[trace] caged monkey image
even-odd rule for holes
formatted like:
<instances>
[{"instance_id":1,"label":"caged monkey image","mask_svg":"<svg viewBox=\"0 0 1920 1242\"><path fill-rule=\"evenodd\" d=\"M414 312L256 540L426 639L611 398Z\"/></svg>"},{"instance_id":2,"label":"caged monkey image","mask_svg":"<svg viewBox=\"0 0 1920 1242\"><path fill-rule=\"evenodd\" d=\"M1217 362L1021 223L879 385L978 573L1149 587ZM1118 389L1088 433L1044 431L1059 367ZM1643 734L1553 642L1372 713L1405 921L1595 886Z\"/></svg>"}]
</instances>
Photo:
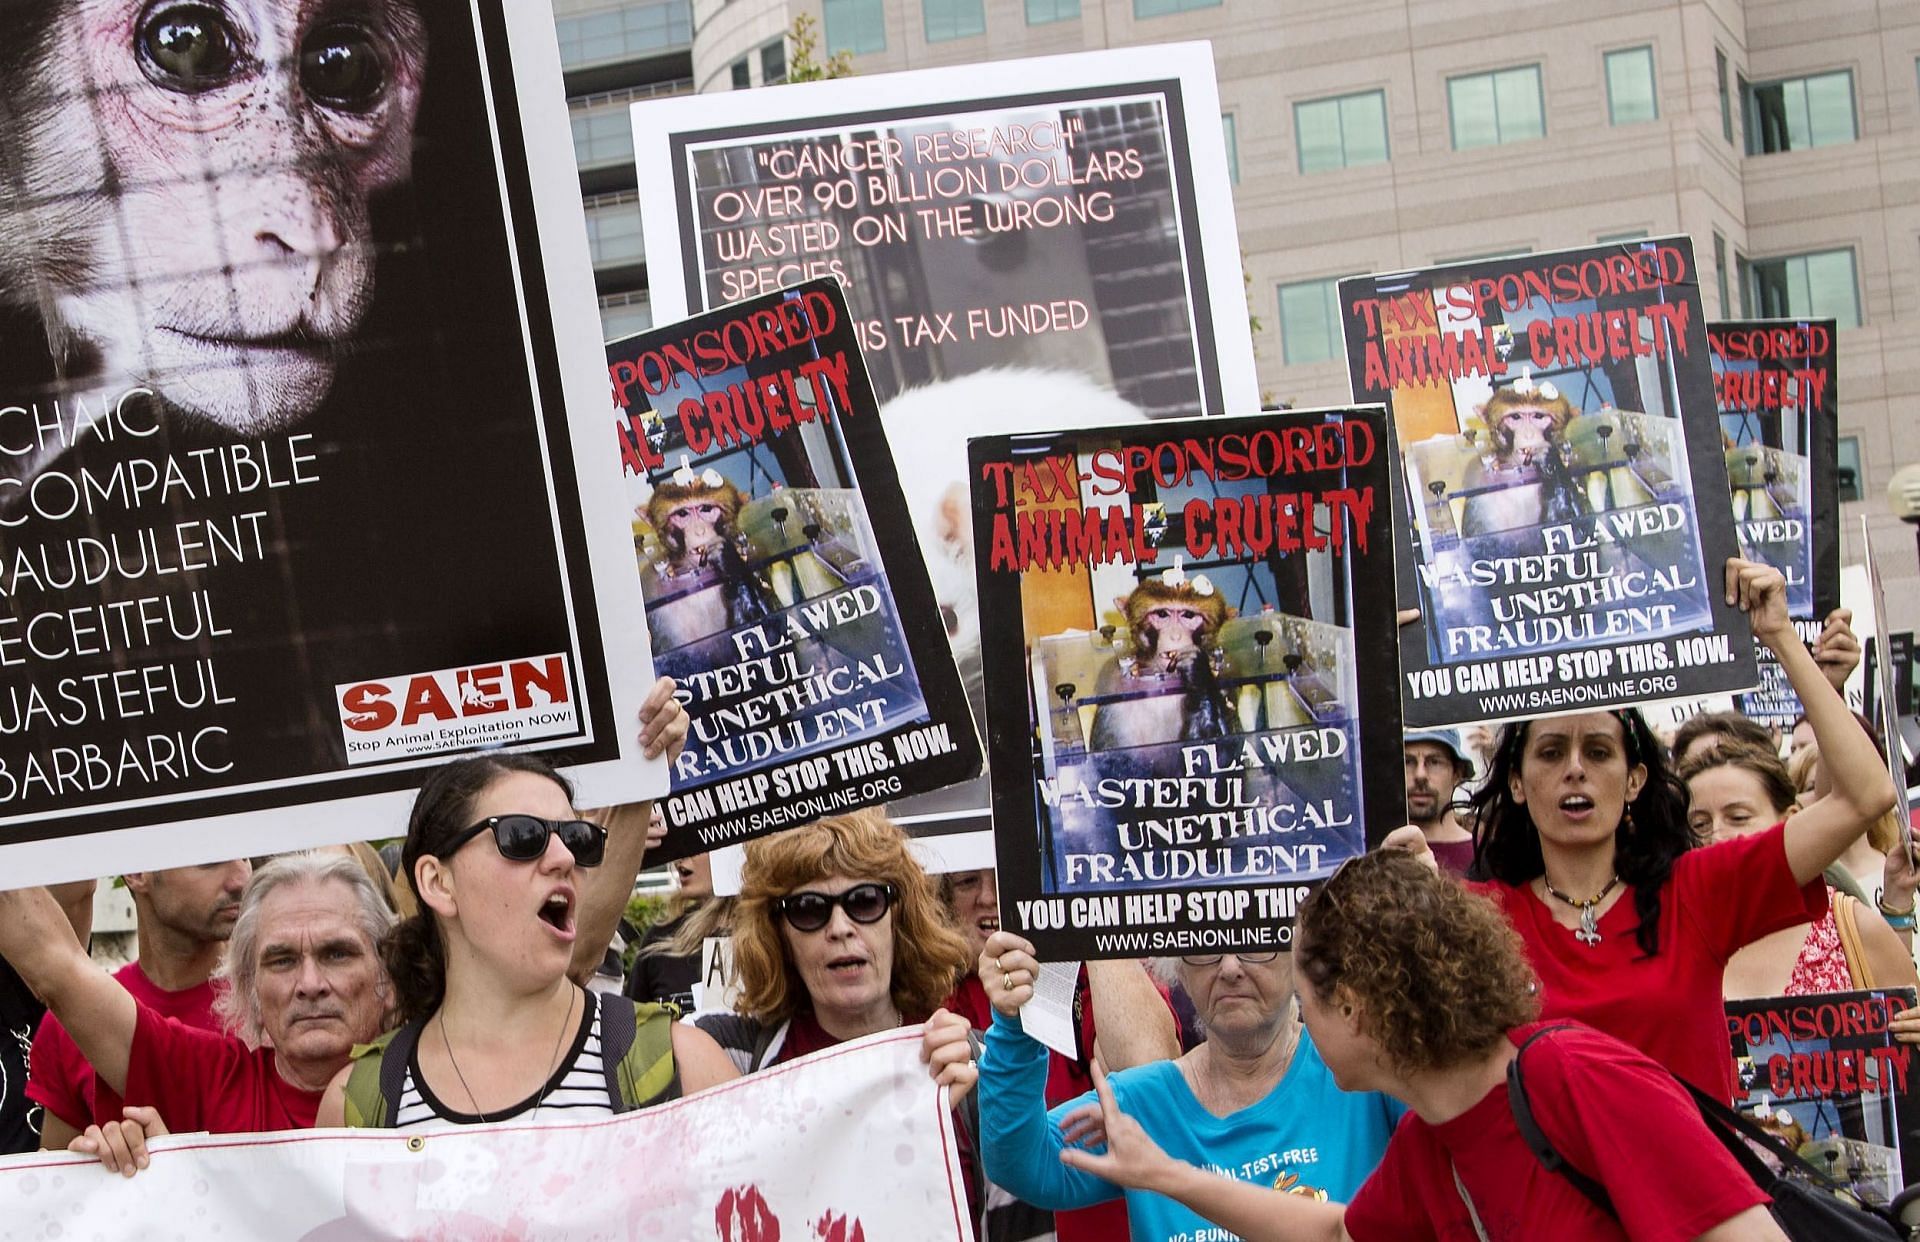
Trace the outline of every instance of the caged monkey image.
<instances>
[{"instance_id":1,"label":"caged monkey image","mask_svg":"<svg viewBox=\"0 0 1920 1242\"><path fill-rule=\"evenodd\" d=\"M0 173L0 349L11 372L28 349L45 351L43 381L54 393L116 393L148 388L172 416L219 435L257 435L295 427L324 401L373 296L376 257L370 231L370 198L409 179L428 42L419 0L0 0L6 38L0 42ZM11 456L9 470L32 474L65 447L51 443L37 455Z\"/></svg>"},{"instance_id":2,"label":"caged monkey image","mask_svg":"<svg viewBox=\"0 0 1920 1242\"><path fill-rule=\"evenodd\" d=\"M655 651L664 651L716 633L759 622L778 609L771 586L750 564L735 523L743 501L736 486L711 467L697 475L683 457L681 468L656 485L644 508L646 520L655 533L662 554L653 565L668 598L648 611Z\"/></svg>"},{"instance_id":3,"label":"caged monkey image","mask_svg":"<svg viewBox=\"0 0 1920 1242\"><path fill-rule=\"evenodd\" d=\"M1178 563L1159 578L1142 580L1127 596L1115 600L1127 623L1126 652L1103 669L1094 690L1097 695L1134 695L1117 702L1103 702L1094 718L1088 745L1094 750L1216 739L1230 734L1231 713L1218 681L1218 632L1230 611L1205 574L1188 576Z\"/></svg>"},{"instance_id":4,"label":"caged monkey image","mask_svg":"<svg viewBox=\"0 0 1920 1242\"><path fill-rule=\"evenodd\" d=\"M1589 513L1586 497L1574 477L1572 450L1564 435L1577 412L1552 382L1535 383L1529 373L1510 385L1497 389L1479 411L1491 443L1479 461L1469 468L1461 490L1480 489L1467 499L1461 519L1461 534L1470 536L1549 523L1570 522Z\"/></svg>"}]
</instances>

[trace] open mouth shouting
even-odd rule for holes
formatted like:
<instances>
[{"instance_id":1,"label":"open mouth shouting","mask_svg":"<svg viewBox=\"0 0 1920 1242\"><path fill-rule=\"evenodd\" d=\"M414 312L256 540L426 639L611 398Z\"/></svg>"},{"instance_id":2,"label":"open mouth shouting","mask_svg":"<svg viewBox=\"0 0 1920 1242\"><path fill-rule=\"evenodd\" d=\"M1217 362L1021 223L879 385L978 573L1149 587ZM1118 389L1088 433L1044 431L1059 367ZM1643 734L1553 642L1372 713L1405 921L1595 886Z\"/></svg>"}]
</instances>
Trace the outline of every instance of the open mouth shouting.
<instances>
[{"instance_id":1,"label":"open mouth shouting","mask_svg":"<svg viewBox=\"0 0 1920 1242\"><path fill-rule=\"evenodd\" d=\"M574 938L575 895L571 887L561 887L550 892L542 903L537 913L540 921L550 927L563 940L569 942Z\"/></svg>"}]
</instances>

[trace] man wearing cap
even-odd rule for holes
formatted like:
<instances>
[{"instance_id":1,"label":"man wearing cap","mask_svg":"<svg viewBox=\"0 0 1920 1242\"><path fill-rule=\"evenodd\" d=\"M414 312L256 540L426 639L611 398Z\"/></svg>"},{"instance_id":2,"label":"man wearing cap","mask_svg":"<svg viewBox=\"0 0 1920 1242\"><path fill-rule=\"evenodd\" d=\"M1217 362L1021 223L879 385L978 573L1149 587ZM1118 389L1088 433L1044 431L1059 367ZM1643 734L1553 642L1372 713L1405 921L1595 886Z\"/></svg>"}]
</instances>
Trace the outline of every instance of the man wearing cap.
<instances>
[{"instance_id":1,"label":"man wearing cap","mask_svg":"<svg viewBox=\"0 0 1920 1242\"><path fill-rule=\"evenodd\" d=\"M1457 821L1454 805L1455 789L1473 775L1473 768L1455 731L1444 728L1407 732L1404 737L1406 796L1409 821L1420 828L1442 870L1464 875L1473 861L1474 836Z\"/></svg>"}]
</instances>

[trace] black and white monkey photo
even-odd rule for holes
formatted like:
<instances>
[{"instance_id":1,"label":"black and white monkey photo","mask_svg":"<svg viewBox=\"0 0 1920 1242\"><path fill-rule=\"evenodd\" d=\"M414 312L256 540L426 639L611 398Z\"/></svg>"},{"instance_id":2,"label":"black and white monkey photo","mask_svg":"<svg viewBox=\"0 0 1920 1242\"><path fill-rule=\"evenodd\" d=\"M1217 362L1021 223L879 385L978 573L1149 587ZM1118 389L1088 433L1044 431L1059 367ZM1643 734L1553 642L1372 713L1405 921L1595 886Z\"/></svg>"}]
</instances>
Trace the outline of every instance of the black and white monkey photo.
<instances>
[{"instance_id":1,"label":"black and white monkey photo","mask_svg":"<svg viewBox=\"0 0 1920 1242\"><path fill-rule=\"evenodd\" d=\"M373 197L409 180L429 42L418 0L0 0L0 303L9 312L0 336L6 374L16 372L23 352L37 353L48 392L117 395L136 388L150 390L170 418L196 424L201 434L262 435L299 426L325 401L375 294L376 249L369 219ZM26 453L10 442L0 469L23 478L69 447L57 438Z\"/></svg>"}]
</instances>

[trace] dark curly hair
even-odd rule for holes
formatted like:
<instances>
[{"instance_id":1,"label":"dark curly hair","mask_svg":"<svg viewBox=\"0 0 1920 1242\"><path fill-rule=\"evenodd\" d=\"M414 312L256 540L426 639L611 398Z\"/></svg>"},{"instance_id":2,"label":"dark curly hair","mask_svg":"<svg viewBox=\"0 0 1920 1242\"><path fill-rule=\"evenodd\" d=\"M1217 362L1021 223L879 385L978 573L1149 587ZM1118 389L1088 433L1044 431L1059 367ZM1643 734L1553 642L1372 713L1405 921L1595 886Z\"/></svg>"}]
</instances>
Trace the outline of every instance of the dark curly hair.
<instances>
[{"instance_id":1,"label":"dark curly hair","mask_svg":"<svg viewBox=\"0 0 1920 1242\"><path fill-rule=\"evenodd\" d=\"M1616 870L1621 880L1632 887L1639 924L1635 939L1646 956L1659 953L1659 921L1664 890L1678 858L1698 843L1687 824L1689 800L1685 784L1674 774L1660 743L1637 709L1629 708L1605 713L1621 723L1628 765L1644 765L1648 775L1639 795L1630 803L1616 832ZM1532 721L1510 721L1503 729L1484 785L1471 799L1479 830L1471 875L1520 887L1545 873L1538 832L1525 805L1512 799L1509 779L1519 774Z\"/></svg>"},{"instance_id":2,"label":"dark curly hair","mask_svg":"<svg viewBox=\"0 0 1920 1242\"><path fill-rule=\"evenodd\" d=\"M1401 850L1375 850L1346 864L1300 908L1293 964L1323 1003L1332 1003L1337 989L1344 988L1358 1006L1358 1027L1379 1046L1399 1075L1445 1070L1484 1054L1512 1028L1533 1020L1538 1014L1537 990L1521 939L1491 901Z\"/></svg>"}]
</instances>

